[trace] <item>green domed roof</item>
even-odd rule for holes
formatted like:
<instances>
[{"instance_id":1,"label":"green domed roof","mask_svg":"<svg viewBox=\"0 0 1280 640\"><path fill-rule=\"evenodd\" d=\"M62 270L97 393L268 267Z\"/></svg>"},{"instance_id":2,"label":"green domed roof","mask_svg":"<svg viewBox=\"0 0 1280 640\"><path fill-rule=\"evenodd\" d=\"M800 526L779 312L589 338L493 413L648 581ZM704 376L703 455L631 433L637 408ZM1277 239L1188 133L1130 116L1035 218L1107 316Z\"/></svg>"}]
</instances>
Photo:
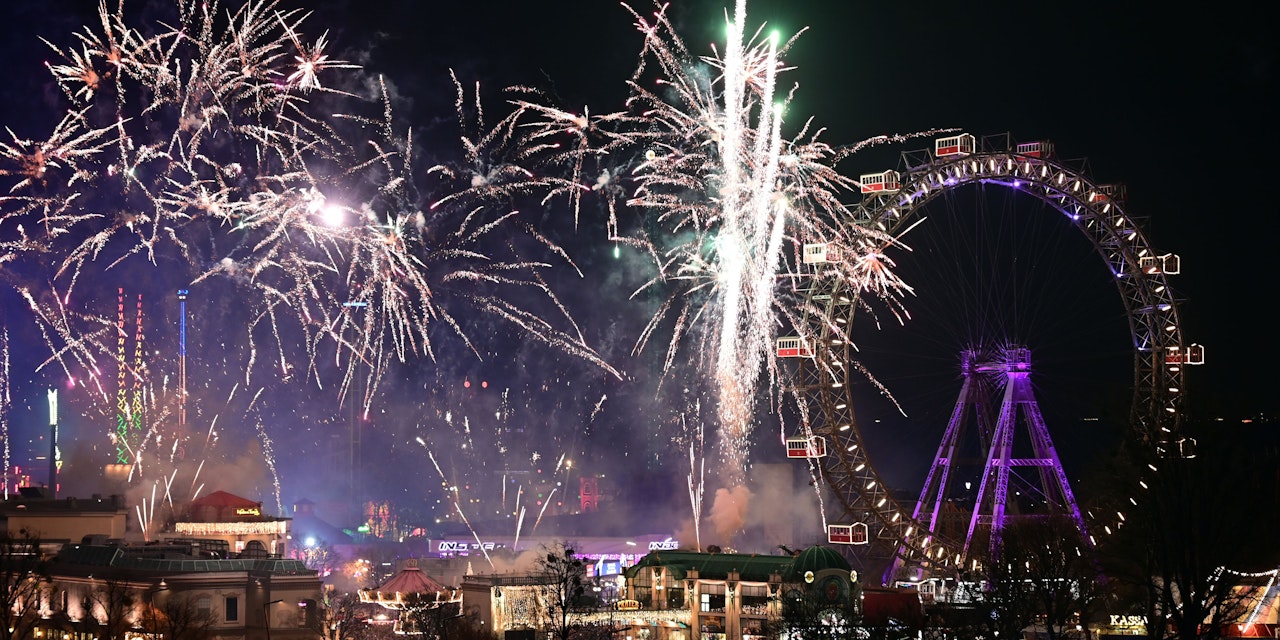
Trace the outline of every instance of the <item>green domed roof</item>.
<instances>
[{"instance_id":1,"label":"green domed roof","mask_svg":"<svg viewBox=\"0 0 1280 640\"><path fill-rule=\"evenodd\" d=\"M800 580L806 572L811 571L816 574L821 571L829 569L839 569L847 572L851 570L851 566L845 558L835 551L828 547L815 545L808 548L798 554L794 559L789 574L783 578L789 581Z\"/></svg>"}]
</instances>

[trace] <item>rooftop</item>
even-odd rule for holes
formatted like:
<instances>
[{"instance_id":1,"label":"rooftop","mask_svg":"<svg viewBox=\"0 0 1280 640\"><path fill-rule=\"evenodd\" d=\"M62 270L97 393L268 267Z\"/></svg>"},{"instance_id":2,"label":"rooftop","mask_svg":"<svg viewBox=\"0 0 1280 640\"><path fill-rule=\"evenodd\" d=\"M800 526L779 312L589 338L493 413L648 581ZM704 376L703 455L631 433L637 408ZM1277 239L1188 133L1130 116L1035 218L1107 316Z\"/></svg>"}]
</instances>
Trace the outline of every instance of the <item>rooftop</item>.
<instances>
[{"instance_id":1,"label":"rooftop","mask_svg":"<svg viewBox=\"0 0 1280 640\"><path fill-rule=\"evenodd\" d=\"M783 581L798 581L808 570L817 573L827 569L850 570L849 562L836 551L826 546L814 545L795 555L769 555L697 552L693 551L656 551L650 553L624 572L628 579L634 578L643 567L662 567L667 569L674 580L684 579L690 570L696 570L701 579L725 580L730 572L736 572L740 580L759 582L768 582L773 575L779 575Z\"/></svg>"},{"instance_id":2,"label":"rooftop","mask_svg":"<svg viewBox=\"0 0 1280 640\"><path fill-rule=\"evenodd\" d=\"M741 580L768 582L771 575L785 574L791 567L795 559L791 556L723 553L707 553L688 551L654 551L645 556L636 564L626 570L625 574L628 579L634 578L642 567L663 567L669 570L673 579L683 579L690 570L696 570L701 579L726 579L729 572L737 572Z\"/></svg>"},{"instance_id":3,"label":"rooftop","mask_svg":"<svg viewBox=\"0 0 1280 640\"><path fill-rule=\"evenodd\" d=\"M115 513L127 510L123 497L118 495L105 496L95 495L90 498L67 497L58 499L45 497L33 497L14 496L7 500L0 502L0 512L5 516L36 514L43 515L79 515L87 513Z\"/></svg>"},{"instance_id":4,"label":"rooftop","mask_svg":"<svg viewBox=\"0 0 1280 640\"><path fill-rule=\"evenodd\" d=\"M117 545L64 545L55 562L90 567L103 567L163 573L232 572L249 571L270 573L276 575L304 575L316 573L299 560L272 558L259 559L243 558L224 559L159 557L149 557L153 552L147 547L132 547Z\"/></svg>"}]
</instances>

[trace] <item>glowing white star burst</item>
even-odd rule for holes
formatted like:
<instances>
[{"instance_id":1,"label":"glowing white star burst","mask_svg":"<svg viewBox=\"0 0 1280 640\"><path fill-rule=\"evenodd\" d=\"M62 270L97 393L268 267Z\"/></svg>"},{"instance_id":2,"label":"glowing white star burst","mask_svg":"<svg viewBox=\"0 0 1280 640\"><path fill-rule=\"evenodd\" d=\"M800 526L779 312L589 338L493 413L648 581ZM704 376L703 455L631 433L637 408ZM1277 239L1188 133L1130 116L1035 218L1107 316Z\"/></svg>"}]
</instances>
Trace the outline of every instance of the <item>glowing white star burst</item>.
<instances>
[{"instance_id":1,"label":"glowing white star burst","mask_svg":"<svg viewBox=\"0 0 1280 640\"><path fill-rule=\"evenodd\" d=\"M319 79L322 72L333 69L355 69L360 67L346 61L331 59L323 52L326 45L327 33L320 36L314 45L310 47L303 45L291 27L286 24L286 30L298 53L294 57L295 69L287 78L288 85L306 93L314 90L323 88Z\"/></svg>"}]
</instances>

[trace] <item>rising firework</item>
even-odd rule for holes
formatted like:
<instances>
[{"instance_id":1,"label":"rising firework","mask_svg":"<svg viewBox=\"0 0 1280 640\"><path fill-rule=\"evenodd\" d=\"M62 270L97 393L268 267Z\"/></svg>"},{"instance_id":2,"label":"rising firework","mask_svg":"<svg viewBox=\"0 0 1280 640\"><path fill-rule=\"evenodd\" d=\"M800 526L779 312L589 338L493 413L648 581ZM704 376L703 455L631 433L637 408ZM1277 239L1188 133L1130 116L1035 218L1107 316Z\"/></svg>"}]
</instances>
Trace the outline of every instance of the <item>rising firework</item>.
<instances>
[{"instance_id":1,"label":"rising firework","mask_svg":"<svg viewBox=\"0 0 1280 640\"><path fill-rule=\"evenodd\" d=\"M575 142L561 147L560 161L584 185L571 196L596 191L609 203L609 229L615 240L643 249L656 263L659 273L635 293L663 290L666 296L636 344L639 352L670 329L663 371L669 374L685 360L693 360L716 388L719 434L730 485L741 484L761 380L767 376L770 392L782 389L773 347L780 326L795 326L803 311L802 250L806 244L821 244L844 260L828 264L864 292L893 300L910 289L893 275L883 250L895 239L857 224L841 200L860 186L835 168L835 164L856 149L905 137L882 136L839 149L820 140L821 131L805 121L790 138L782 137L792 91L778 91L779 74L787 69L780 58L796 39L782 43L775 33L746 30L746 0L738 0L728 22L725 49L703 57L692 54L673 28L662 5L649 17L628 7L644 40L640 63L630 81L631 94L626 111L595 116L542 105L518 103L540 139L566 138ZM639 232L627 234L617 212L619 202L646 219Z\"/></svg>"}]
</instances>

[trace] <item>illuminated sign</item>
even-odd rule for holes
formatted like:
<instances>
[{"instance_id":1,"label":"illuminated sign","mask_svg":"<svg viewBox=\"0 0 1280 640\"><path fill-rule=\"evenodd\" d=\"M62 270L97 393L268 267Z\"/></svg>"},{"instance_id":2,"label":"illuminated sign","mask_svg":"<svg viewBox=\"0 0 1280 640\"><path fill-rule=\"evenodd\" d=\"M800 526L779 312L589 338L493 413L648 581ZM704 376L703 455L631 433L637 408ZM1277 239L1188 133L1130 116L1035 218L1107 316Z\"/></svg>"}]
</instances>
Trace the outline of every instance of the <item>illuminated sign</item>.
<instances>
[{"instance_id":1,"label":"illuminated sign","mask_svg":"<svg viewBox=\"0 0 1280 640\"><path fill-rule=\"evenodd\" d=\"M1146 616L1136 615L1115 615L1113 614L1109 616L1110 627L1145 627L1147 620Z\"/></svg>"},{"instance_id":2,"label":"illuminated sign","mask_svg":"<svg viewBox=\"0 0 1280 640\"><path fill-rule=\"evenodd\" d=\"M480 543L460 541L439 541L437 549L440 552L463 552L484 550L489 551L500 548L505 548L506 545L493 542L484 542Z\"/></svg>"},{"instance_id":3,"label":"illuminated sign","mask_svg":"<svg viewBox=\"0 0 1280 640\"><path fill-rule=\"evenodd\" d=\"M255 507L256 508L237 508L235 513L239 516L261 516L260 509Z\"/></svg>"},{"instance_id":4,"label":"illuminated sign","mask_svg":"<svg viewBox=\"0 0 1280 640\"><path fill-rule=\"evenodd\" d=\"M589 553L585 554L575 554L575 557L586 560L597 561L619 561L623 562L634 563L638 561L640 556L639 554L613 553Z\"/></svg>"},{"instance_id":5,"label":"illuminated sign","mask_svg":"<svg viewBox=\"0 0 1280 640\"><path fill-rule=\"evenodd\" d=\"M640 609L640 603L636 600L620 600L615 605L616 610L621 611L635 611Z\"/></svg>"},{"instance_id":6,"label":"illuminated sign","mask_svg":"<svg viewBox=\"0 0 1280 640\"><path fill-rule=\"evenodd\" d=\"M588 553L578 552L574 554L576 558L591 560L623 560L634 561L648 551L671 551L680 549L680 541L668 539L645 542L636 540L636 546L623 549L601 549L600 552ZM438 553L476 553L510 548L511 544L509 540L485 541L458 539L456 540L432 540L432 550ZM647 551L641 550L647 547Z\"/></svg>"}]
</instances>

